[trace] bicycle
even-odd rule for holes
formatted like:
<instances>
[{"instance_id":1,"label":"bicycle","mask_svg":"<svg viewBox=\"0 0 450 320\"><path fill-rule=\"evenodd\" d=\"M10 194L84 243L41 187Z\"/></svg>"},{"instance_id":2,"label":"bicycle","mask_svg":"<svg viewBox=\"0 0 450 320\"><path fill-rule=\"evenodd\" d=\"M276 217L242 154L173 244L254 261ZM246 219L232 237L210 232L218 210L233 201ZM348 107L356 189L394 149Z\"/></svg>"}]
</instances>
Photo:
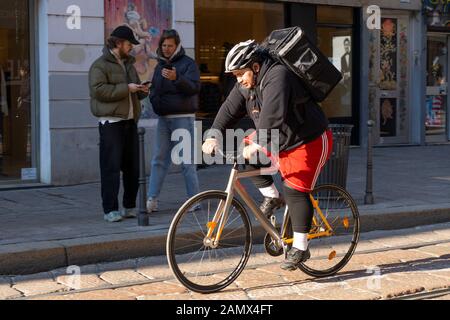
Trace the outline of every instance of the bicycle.
<instances>
[{"instance_id":1,"label":"bicycle","mask_svg":"<svg viewBox=\"0 0 450 320\"><path fill-rule=\"evenodd\" d=\"M292 245L293 235L287 205L284 213L281 227L277 228L275 215L268 218L264 215L239 180L256 175L275 174L279 169L275 166L249 171L239 171L238 159L233 157L233 165L225 191L211 190L199 193L188 200L182 205L172 220L167 237L166 249L169 265L178 281L190 290L200 293L212 293L223 289L232 283L244 269L250 256L252 245L252 229L250 219L243 203L251 210L266 233L264 240L265 251L272 256L278 256L286 253ZM313 277L327 277L335 274L347 264L354 252L359 239L360 224L357 206L350 194L339 185L325 184L317 187L309 194L315 210L311 230L308 235L311 258L298 266L300 270ZM235 194L239 196L243 202L236 198Z\"/></svg>"}]
</instances>

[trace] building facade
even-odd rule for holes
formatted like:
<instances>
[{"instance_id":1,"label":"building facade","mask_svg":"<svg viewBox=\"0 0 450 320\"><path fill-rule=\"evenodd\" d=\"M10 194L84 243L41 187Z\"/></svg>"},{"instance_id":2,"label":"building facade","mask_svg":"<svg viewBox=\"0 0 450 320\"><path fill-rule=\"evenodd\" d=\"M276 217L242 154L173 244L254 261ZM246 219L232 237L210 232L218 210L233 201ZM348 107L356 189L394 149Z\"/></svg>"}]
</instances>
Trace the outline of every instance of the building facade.
<instances>
[{"instance_id":1,"label":"building facade","mask_svg":"<svg viewBox=\"0 0 450 320\"><path fill-rule=\"evenodd\" d=\"M88 72L90 65L101 53L105 38L116 25L126 23L132 27L143 43L135 50L138 72L143 80L151 77L155 62L153 56L161 29L174 28L179 31L188 54L196 59L201 71L202 89L197 117L208 126L235 81L223 73L223 62L227 52L237 42L249 39L262 40L274 29L299 25L343 74L343 79L322 105L332 123L353 124L352 144L365 146L367 139L367 120L375 120L374 138L377 145L414 145L449 141L447 82L449 73L447 7L435 5L433 0L423 3L419 0L374 1L356 0L256 1L220 0L12 0L0 3L0 188L14 184L39 183L61 185L99 181L97 120L91 115L89 107ZM148 101L144 101L144 115L140 125L146 128L147 154L149 159L151 139L156 121ZM380 7L379 18L373 8L373 3Z\"/></svg>"}]
</instances>

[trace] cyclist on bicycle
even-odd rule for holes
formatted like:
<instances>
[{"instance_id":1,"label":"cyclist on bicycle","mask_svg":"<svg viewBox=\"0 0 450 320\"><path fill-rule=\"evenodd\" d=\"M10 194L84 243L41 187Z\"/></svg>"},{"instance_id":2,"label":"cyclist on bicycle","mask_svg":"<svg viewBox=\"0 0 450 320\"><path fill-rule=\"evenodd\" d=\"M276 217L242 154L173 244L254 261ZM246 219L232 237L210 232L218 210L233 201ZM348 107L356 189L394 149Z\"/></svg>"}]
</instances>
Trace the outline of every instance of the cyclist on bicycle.
<instances>
[{"instance_id":1,"label":"cyclist on bicycle","mask_svg":"<svg viewBox=\"0 0 450 320\"><path fill-rule=\"evenodd\" d=\"M248 40L233 47L226 57L225 71L237 77L237 83L219 110L211 129L222 131L230 127L247 113L254 122L256 131L253 142L244 148L243 155L247 160L259 151L278 158L285 199L288 206L294 234L294 241L281 268L287 270L295 270L301 262L306 261L310 256L307 237L312 225L313 209L309 194L313 189L321 170L331 153L332 147L332 134L328 128L328 120L318 104L312 100L296 75L270 57L268 53L253 40ZM211 135L202 146L203 152L210 154L218 147L218 141ZM278 129L278 155L271 154L271 129ZM258 179L261 186L265 179L266 184L274 186L270 176L262 176Z\"/></svg>"}]
</instances>

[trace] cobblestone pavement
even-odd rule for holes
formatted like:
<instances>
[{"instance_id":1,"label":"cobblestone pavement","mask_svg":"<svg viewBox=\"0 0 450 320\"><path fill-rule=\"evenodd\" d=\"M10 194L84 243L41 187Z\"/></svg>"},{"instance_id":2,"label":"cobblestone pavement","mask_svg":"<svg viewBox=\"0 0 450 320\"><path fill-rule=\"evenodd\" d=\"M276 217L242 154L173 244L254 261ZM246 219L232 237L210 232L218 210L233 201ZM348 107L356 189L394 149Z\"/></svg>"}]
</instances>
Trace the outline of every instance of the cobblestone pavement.
<instances>
[{"instance_id":1,"label":"cobblestone pavement","mask_svg":"<svg viewBox=\"0 0 450 320\"><path fill-rule=\"evenodd\" d=\"M311 300L336 299L343 300L356 299L366 300L395 298L414 293L431 291L450 287L450 223L399 230L369 232L362 234L355 254L346 267L334 276L320 279L311 277L299 271L290 272L284 271L278 267L283 257L271 257L264 253L263 245L254 245L252 254L246 268L235 282L221 292L207 295L191 292L178 283L173 276L164 256L142 258L119 262L60 269L27 276L16 276L0 277L0 299L72 300L107 300L111 299L130 300L233 300L237 299L242 300ZM449 293L432 299L450 299ZM79 270L80 277L75 276Z\"/></svg>"}]
</instances>

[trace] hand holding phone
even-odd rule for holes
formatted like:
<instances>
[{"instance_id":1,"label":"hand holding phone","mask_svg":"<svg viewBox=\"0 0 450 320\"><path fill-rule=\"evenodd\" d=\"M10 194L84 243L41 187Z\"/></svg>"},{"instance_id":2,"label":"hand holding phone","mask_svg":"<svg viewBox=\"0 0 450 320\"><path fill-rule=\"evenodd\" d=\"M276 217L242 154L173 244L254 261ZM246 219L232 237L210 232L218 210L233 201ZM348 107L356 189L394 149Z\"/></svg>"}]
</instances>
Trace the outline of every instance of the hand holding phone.
<instances>
[{"instance_id":1,"label":"hand holding phone","mask_svg":"<svg viewBox=\"0 0 450 320\"><path fill-rule=\"evenodd\" d=\"M151 81L150 80L146 80L142 82L141 85L146 86L150 85L151 83Z\"/></svg>"},{"instance_id":2,"label":"hand holding phone","mask_svg":"<svg viewBox=\"0 0 450 320\"><path fill-rule=\"evenodd\" d=\"M162 72L162 76L167 79L170 80L175 81L177 78L176 68L172 66L171 65L170 70L167 66L167 65L163 68Z\"/></svg>"}]
</instances>

